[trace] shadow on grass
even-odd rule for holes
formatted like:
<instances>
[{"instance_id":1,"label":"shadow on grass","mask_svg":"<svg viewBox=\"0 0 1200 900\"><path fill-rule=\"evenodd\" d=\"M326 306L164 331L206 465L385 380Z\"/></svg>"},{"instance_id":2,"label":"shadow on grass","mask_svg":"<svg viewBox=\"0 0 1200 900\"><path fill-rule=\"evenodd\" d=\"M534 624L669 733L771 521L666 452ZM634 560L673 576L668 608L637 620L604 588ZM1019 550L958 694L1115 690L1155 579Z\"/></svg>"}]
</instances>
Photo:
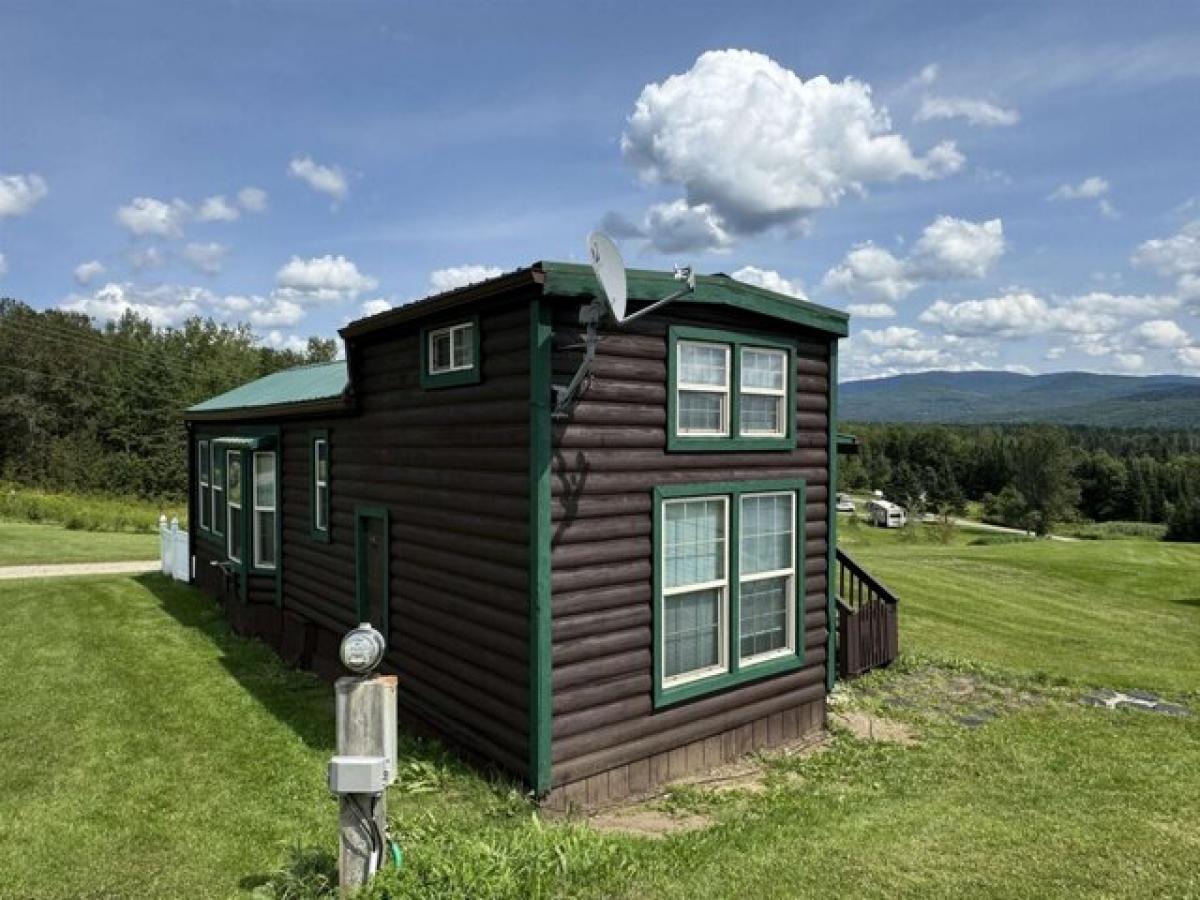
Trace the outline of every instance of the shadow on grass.
<instances>
[{"instance_id":1,"label":"shadow on grass","mask_svg":"<svg viewBox=\"0 0 1200 900\"><path fill-rule=\"evenodd\" d=\"M203 635L220 653L220 662L235 680L278 720L289 728L311 748L333 754L335 742L334 702L332 686L319 680L314 674L287 669L271 648L260 640L236 635L230 629L219 604L195 588L174 582L157 573L150 573L133 579L157 599L161 607L181 625Z\"/></svg>"},{"instance_id":2,"label":"shadow on grass","mask_svg":"<svg viewBox=\"0 0 1200 900\"><path fill-rule=\"evenodd\" d=\"M1179 598L1173 601L1174 602L1181 605L1196 607L1200 608L1200 596L1193 597Z\"/></svg>"}]
</instances>

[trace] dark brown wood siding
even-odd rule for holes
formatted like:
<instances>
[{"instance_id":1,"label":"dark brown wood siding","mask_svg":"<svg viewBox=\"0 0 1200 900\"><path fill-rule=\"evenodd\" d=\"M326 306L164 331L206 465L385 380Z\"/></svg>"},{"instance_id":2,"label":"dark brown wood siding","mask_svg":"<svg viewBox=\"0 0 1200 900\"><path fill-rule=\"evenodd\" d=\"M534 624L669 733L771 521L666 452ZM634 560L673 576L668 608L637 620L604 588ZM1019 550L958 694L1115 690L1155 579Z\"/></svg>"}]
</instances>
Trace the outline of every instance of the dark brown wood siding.
<instances>
[{"instance_id":1,"label":"dark brown wood siding","mask_svg":"<svg viewBox=\"0 0 1200 900\"><path fill-rule=\"evenodd\" d=\"M399 675L401 712L457 745L523 778L527 772L529 553L529 302L525 299L480 314L482 379L479 384L429 390L420 385L420 325L410 324L363 336L351 351L358 410L353 415L281 422L282 614L284 631L295 621L315 632L305 637L312 650L312 665L328 677L341 672L335 657L341 636L357 623L354 550L355 508L361 506L385 507L388 512L390 543L390 622L385 670ZM324 543L311 535L310 442L314 429L327 431L330 459L331 539ZM285 632L282 643L296 645Z\"/></svg>"},{"instance_id":2,"label":"dark brown wood siding","mask_svg":"<svg viewBox=\"0 0 1200 900\"><path fill-rule=\"evenodd\" d=\"M552 483L553 785L559 786L730 730L824 696L827 625L826 600L829 417L828 412L829 336L729 309L715 310L678 304L671 309L671 323L784 335L797 342L795 447L790 450L765 452L666 453L667 320L650 317L619 329L602 329L593 379L567 420L554 428ZM652 488L662 485L786 477L804 477L807 488L804 575L804 668L656 711L652 700ZM554 317L554 382L564 384L579 361L578 306L559 303Z\"/></svg>"}]
</instances>

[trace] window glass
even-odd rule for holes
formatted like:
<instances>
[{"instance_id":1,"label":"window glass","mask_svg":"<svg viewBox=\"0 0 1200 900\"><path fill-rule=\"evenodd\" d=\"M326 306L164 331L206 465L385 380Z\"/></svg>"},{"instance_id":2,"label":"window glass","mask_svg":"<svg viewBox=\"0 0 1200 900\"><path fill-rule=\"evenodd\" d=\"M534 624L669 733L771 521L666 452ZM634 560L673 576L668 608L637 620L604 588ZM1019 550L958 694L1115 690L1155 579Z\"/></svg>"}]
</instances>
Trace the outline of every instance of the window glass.
<instances>
[{"instance_id":1,"label":"window glass","mask_svg":"<svg viewBox=\"0 0 1200 900\"><path fill-rule=\"evenodd\" d=\"M255 505L261 507L274 507L275 485L275 453L255 453Z\"/></svg>"},{"instance_id":2,"label":"window glass","mask_svg":"<svg viewBox=\"0 0 1200 900\"><path fill-rule=\"evenodd\" d=\"M792 496L789 492L776 494L752 495L742 497L740 518L741 538L741 550L740 567L742 576L790 568L792 563L793 529Z\"/></svg>"},{"instance_id":3,"label":"window glass","mask_svg":"<svg viewBox=\"0 0 1200 900\"><path fill-rule=\"evenodd\" d=\"M789 599L793 594L795 533L794 494L788 492L746 495L741 498L740 518L740 581L739 590L740 656L743 661L789 648Z\"/></svg>"},{"instance_id":4,"label":"window glass","mask_svg":"<svg viewBox=\"0 0 1200 900\"><path fill-rule=\"evenodd\" d=\"M695 499L666 503L664 546L664 588L669 589L685 585L705 583L723 579L725 574L725 500L718 498Z\"/></svg>"},{"instance_id":5,"label":"window glass","mask_svg":"<svg viewBox=\"0 0 1200 900\"><path fill-rule=\"evenodd\" d=\"M744 583L740 593L740 654L743 660L752 657L782 649L787 646L787 606L789 578L785 576Z\"/></svg>"},{"instance_id":6,"label":"window glass","mask_svg":"<svg viewBox=\"0 0 1200 900\"><path fill-rule=\"evenodd\" d=\"M314 511L314 528L319 531L328 531L328 445L326 439L317 439L314 443L313 453L314 477L313 493Z\"/></svg>"},{"instance_id":7,"label":"window glass","mask_svg":"<svg viewBox=\"0 0 1200 900\"><path fill-rule=\"evenodd\" d=\"M711 589L672 596L665 599L663 628L664 632L664 677L671 678L691 672L715 667L719 664L721 603L721 589Z\"/></svg>"},{"instance_id":8,"label":"window glass","mask_svg":"<svg viewBox=\"0 0 1200 900\"><path fill-rule=\"evenodd\" d=\"M741 386L744 388L758 388L783 391L785 387L785 372L786 355L783 351L748 348L742 351Z\"/></svg>"},{"instance_id":9,"label":"window glass","mask_svg":"<svg viewBox=\"0 0 1200 900\"><path fill-rule=\"evenodd\" d=\"M743 348L740 361L739 432L744 435L782 436L786 430L785 407L787 380L786 370L788 355L784 351L760 348Z\"/></svg>"},{"instance_id":10,"label":"window glass","mask_svg":"<svg viewBox=\"0 0 1200 900\"><path fill-rule=\"evenodd\" d=\"M473 364L473 323L469 323L455 329L452 333L453 337L453 368L470 368Z\"/></svg>"},{"instance_id":11,"label":"window glass","mask_svg":"<svg viewBox=\"0 0 1200 900\"><path fill-rule=\"evenodd\" d=\"M229 451L227 455L227 494L226 501L228 521L227 554L232 560L241 562L242 556L241 455L239 451Z\"/></svg>"},{"instance_id":12,"label":"window glass","mask_svg":"<svg viewBox=\"0 0 1200 900\"><path fill-rule=\"evenodd\" d=\"M430 335L430 368L432 372L447 371L452 367L452 332L448 331L435 332Z\"/></svg>"},{"instance_id":13,"label":"window glass","mask_svg":"<svg viewBox=\"0 0 1200 900\"><path fill-rule=\"evenodd\" d=\"M744 434L779 434L783 432L783 398L752 394L743 394L740 399L740 431Z\"/></svg>"},{"instance_id":14,"label":"window glass","mask_svg":"<svg viewBox=\"0 0 1200 900\"><path fill-rule=\"evenodd\" d=\"M428 335L428 365L430 374L441 374L472 369L475 364L474 353L474 323L468 322L431 331Z\"/></svg>"},{"instance_id":15,"label":"window glass","mask_svg":"<svg viewBox=\"0 0 1200 900\"><path fill-rule=\"evenodd\" d=\"M721 345L687 342L680 342L680 383L691 385L706 385L718 387L724 387L728 384L727 371L728 354L725 347Z\"/></svg>"},{"instance_id":16,"label":"window glass","mask_svg":"<svg viewBox=\"0 0 1200 900\"><path fill-rule=\"evenodd\" d=\"M274 453L266 452L257 452L253 456L254 478L254 517L252 521L253 531L254 563L257 568L274 568L276 560L276 542L275 538L276 522L276 457Z\"/></svg>"}]
</instances>

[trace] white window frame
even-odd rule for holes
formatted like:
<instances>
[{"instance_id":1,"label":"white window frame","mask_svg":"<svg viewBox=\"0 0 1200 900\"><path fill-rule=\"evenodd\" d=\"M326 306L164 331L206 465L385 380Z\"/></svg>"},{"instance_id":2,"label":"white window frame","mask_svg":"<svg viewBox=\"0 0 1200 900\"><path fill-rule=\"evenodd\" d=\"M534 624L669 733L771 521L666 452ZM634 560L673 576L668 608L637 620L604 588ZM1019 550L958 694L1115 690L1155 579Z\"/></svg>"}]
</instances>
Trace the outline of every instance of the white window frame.
<instances>
[{"instance_id":1,"label":"white window frame","mask_svg":"<svg viewBox=\"0 0 1200 900\"><path fill-rule=\"evenodd\" d=\"M728 437L731 433L731 417L732 395L731 389L732 363L731 345L715 341L681 339L676 342L676 365L677 369L675 406L676 410L675 433L680 437L688 438L707 437ZM706 384L696 384L683 381L683 353L686 346L722 349L725 359L725 378L723 387ZM685 391L711 393L723 396L721 429L716 431L705 431L684 429L681 424L681 417L683 413L681 394Z\"/></svg>"},{"instance_id":2,"label":"white window frame","mask_svg":"<svg viewBox=\"0 0 1200 900\"><path fill-rule=\"evenodd\" d=\"M210 442L206 440L199 440L197 444L197 478L199 495L197 504L198 526L201 530L210 531L211 519L211 498L213 475L210 451ZM209 474L205 477L205 468Z\"/></svg>"},{"instance_id":3,"label":"white window frame","mask_svg":"<svg viewBox=\"0 0 1200 900\"><path fill-rule=\"evenodd\" d=\"M722 562L723 579L668 588L664 584L661 589L662 617L665 622L666 603L670 597L707 590L719 589L718 648L718 661L715 665L668 677L665 672L666 658L666 627L661 628L658 636L661 682L664 688L671 688L729 672L728 652L730 619L729 562L731 496L722 494L667 499L662 502L662 521L666 523L666 509L672 505L694 502L717 501L723 505L724 558ZM665 572L667 547L664 535L661 545L660 573Z\"/></svg>"},{"instance_id":4,"label":"white window frame","mask_svg":"<svg viewBox=\"0 0 1200 900\"><path fill-rule=\"evenodd\" d=\"M746 668L774 659L795 654L796 614L796 604L797 508L797 496L795 491L780 490L740 494L739 501L739 524L744 521L741 514L744 509L742 505L747 499L763 497L786 496L789 501L789 519L791 534L789 545L790 567L747 575L743 574L744 562L742 533L745 527L740 524L737 537L739 558L739 616L741 612L742 585L786 576L785 589L786 618L785 631L786 643L782 648L746 657L741 655L740 639L738 649L739 667Z\"/></svg>"},{"instance_id":5,"label":"white window frame","mask_svg":"<svg viewBox=\"0 0 1200 900\"><path fill-rule=\"evenodd\" d=\"M215 440L210 446L210 473L212 480L211 515L211 521L210 525L213 535L220 536L228 533L228 522L226 518L223 532L217 530L217 511L224 502L227 482L227 469L222 468L222 477L220 481L216 478L217 464L221 451Z\"/></svg>"},{"instance_id":6,"label":"white window frame","mask_svg":"<svg viewBox=\"0 0 1200 900\"><path fill-rule=\"evenodd\" d=\"M271 512L277 516L278 476L278 461L274 451L254 451L252 461L251 481L252 501L252 520L251 525L254 569L274 570L276 562L267 563L262 561L261 552L262 531L259 524L259 512ZM272 461L272 497L270 506L260 505L258 495L258 477L259 461L260 457L270 457ZM276 540L275 553L277 562L280 550ZM277 530L273 526L272 535L273 539Z\"/></svg>"},{"instance_id":7,"label":"white window frame","mask_svg":"<svg viewBox=\"0 0 1200 900\"><path fill-rule=\"evenodd\" d=\"M476 326L472 320L429 330L427 334L428 375L439 375L472 370L476 364L474 357L474 337L472 330ZM441 367L435 366L434 343L437 337L448 334L450 338L450 365ZM468 357L466 364L454 365L455 351L465 341Z\"/></svg>"},{"instance_id":8,"label":"white window frame","mask_svg":"<svg viewBox=\"0 0 1200 900\"><path fill-rule=\"evenodd\" d=\"M312 443L313 500L314 506L312 527L316 531L327 534L329 530L329 511L326 506L323 492L328 491L329 483L327 478L323 480L320 477L320 448L325 448L326 466L328 466L328 438L315 438ZM322 512L326 517L322 525Z\"/></svg>"},{"instance_id":9,"label":"white window frame","mask_svg":"<svg viewBox=\"0 0 1200 900\"><path fill-rule=\"evenodd\" d=\"M239 472L239 491L226 490L226 552L229 559L240 564L244 555L245 547L240 547L240 555L235 556L233 552L233 536L234 532L232 510L237 509L240 513L244 512L240 495L235 499L235 494L239 495L244 491L246 474L242 467L241 451L236 449L228 449L226 453L226 485L228 489L231 467L230 463L236 458ZM238 540L240 544L245 530L239 516Z\"/></svg>"},{"instance_id":10,"label":"white window frame","mask_svg":"<svg viewBox=\"0 0 1200 900\"><path fill-rule=\"evenodd\" d=\"M760 438L786 438L788 421L786 408L789 389L789 353L785 350L773 347L744 345L740 347L741 357L738 362L739 380L739 394L744 395L772 396L777 398L778 418L779 429L772 431L743 430L741 422L737 423L739 437ZM745 372L744 357L747 351L776 354L783 357L783 383L781 389L745 386L743 377Z\"/></svg>"}]
</instances>

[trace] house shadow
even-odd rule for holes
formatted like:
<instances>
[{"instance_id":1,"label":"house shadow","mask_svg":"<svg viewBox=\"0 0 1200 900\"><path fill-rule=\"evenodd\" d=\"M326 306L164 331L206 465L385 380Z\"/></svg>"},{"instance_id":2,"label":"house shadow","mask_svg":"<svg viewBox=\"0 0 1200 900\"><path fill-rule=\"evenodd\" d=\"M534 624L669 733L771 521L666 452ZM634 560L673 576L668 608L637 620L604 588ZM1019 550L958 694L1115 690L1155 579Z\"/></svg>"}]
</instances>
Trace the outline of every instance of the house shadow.
<instances>
[{"instance_id":1,"label":"house shadow","mask_svg":"<svg viewBox=\"0 0 1200 900\"><path fill-rule=\"evenodd\" d=\"M1194 597L1186 597L1173 600L1173 602L1182 605L1200 608L1200 596L1196 596Z\"/></svg>"},{"instance_id":2,"label":"house shadow","mask_svg":"<svg viewBox=\"0 0 1200 900\"><path fill-rule=\"evenodd\" d=\"M218 652L220 662L233 678L269 712L311 748L333 754L335 746L334 694L331 685L311 673L287 669L271 647L258 639L236 635L230 628L218 603L195 588L174 582L158 573L150 573L134 578L138 583L156 598L161 608L182 626L202 635Z\"/></svg>"}]
</instances>

